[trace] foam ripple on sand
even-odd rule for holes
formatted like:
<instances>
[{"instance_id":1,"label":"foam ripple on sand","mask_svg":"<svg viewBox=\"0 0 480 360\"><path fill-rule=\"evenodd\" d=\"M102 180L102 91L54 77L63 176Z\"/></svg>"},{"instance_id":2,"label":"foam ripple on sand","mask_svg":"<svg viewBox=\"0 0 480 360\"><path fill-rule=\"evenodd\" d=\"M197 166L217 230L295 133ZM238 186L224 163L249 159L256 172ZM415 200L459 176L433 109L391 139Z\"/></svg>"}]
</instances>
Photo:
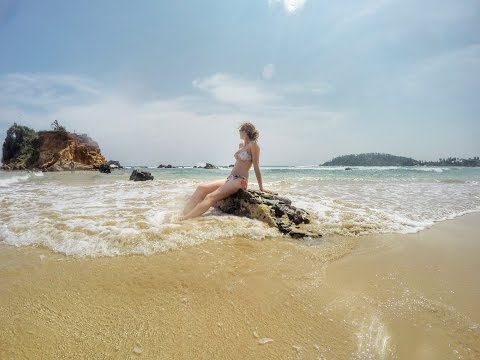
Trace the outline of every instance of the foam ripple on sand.
<instances>
[{"instance_id":1,"label":"foam ripple on sand","mask_svg":"<svg viewBox=\"0 0 480 360\"><path fill-rule=\"evenodd\" d=\"M26 187L10 195L11 203L0 216L7 221L0 228L0 238L4 243L17 246L42 245L67 255L84 256L110 256L130 254L149 254L230 236L247 236L254 239L259 239L279 235L275 230L258 221L230 216L207 215L201 218L180 223L176 220L188 194L170 186L133 186L129 183L123 184L108 183L103 185L74 187L66 185L47 187L40 191Z\"/></svg>"},{"instance_id":2,"label":"foam ripple on sand","mask_svg":"<svg viewBox=\"0 0 480 360\"><path fill-rule=\"evenodd\" d=\"M303 187L288 187L284 185L282 189L286 196L291 198L297 206L302 207L315 213L323 225L326 233L352 236L376 233L414 233L429 227L435 223L467 214L480 211L480 204L479 199L480 189L470 182L461 181L451 182L420 181L416 182L408 181L384 181L340 182L325 181L314 184L310 181Z\"/></svg>"}]
</instances>

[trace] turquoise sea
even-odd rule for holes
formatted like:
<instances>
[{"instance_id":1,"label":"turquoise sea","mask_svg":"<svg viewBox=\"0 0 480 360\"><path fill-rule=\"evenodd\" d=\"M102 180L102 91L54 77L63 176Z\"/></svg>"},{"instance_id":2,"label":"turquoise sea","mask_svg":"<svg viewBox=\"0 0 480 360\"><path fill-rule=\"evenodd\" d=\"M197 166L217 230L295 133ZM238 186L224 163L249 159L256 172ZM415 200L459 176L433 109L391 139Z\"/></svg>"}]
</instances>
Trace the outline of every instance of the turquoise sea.
<instances>
[{"instance_id":1,"label":"turquoise sea","mask_svg":"<svg viewBox=\"0 0 480 360\"><path fill-rule=\"evenodd\" d=\"M269 237L281 237L278 231L258 221L226 215L213 209L201 218L178 223L176 219L186 200L200 182L226 178L231 170L227 167L212 170L191 168L162 169L150 168L138 169L151 172L155 179L147 182L128 181L132 167L105 174L83 171L54 173L0 171L0 243L18 246L38 245L46 247L63 254L77 256L113 256L131 254L149 254L192 245L225 237L236 236L259 240ZM354 237L367 234L384 233L414 233L432 226L436 223L480 210L480 168L398 167L358 167L348 171L343 167L291 166L280 167L266 166L261 169L265 187L291 199L294 205L313 212L321 224L326 239L329 235ZM249 185L253 189L258 189L253 171L251 171Z\"/></svg>"}]
</instances>

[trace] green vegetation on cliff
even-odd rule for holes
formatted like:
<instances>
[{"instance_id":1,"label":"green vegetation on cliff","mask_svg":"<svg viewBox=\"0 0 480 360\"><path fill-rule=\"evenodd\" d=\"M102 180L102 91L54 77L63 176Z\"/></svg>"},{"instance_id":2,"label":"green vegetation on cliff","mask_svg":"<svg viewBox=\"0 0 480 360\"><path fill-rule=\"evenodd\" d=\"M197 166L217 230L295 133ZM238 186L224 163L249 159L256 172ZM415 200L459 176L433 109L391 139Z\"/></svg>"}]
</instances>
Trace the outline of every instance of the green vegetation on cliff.
<instances>
[{"instance_id":1,"label":"green vegetation on cliff","mask_svg":"<svg viewBox=\"0 0 480 360\"><path fill-rule=\"evenodd\" d=\"M33 164L38 158L38 147L36 143L38 136L34 130L25 126L17 125L16 123L7 130L7 135L2 148L2 163L8 163L18 164L20 168L27 168Z\"/></svg>"}]
</instances>

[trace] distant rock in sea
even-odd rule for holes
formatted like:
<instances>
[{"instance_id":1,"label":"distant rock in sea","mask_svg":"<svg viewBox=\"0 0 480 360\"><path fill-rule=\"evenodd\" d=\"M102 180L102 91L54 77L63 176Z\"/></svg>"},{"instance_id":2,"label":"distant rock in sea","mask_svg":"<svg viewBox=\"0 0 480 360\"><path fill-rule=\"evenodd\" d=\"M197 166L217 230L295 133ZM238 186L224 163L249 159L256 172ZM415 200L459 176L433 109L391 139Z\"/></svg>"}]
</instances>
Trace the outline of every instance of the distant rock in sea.
<instances>
[{"instance_id":1,"label":"distant rock in sea","mask_svg":"<svg viewBox=\"0 0 480 360\"><path fill-rule=\"evenodd\" d=\"M110 165L106 164L101 164L99 168L99 172L108 174L111 173L111 169Z\"/></svg>"},{"instance_id":2,"label":"distant rock in sea","mask_svg":"<svg viewBox=\"0 0 480 360\"><path fill-rule=\"evenodd\" d=\"M161 164L156 168L176 168L176 167L169 164L167 165Z\"/></svg>"},{"instance_id":3,"label":"distant rock in sea","mask_svg":"<svg viewBox=\"0 0 480 360\"><path fill-rule=\"evenodd\" d=\"M289 235L294 238L307 237L317 238L322 236L318 231L318 225L314 220L313 216L306 211L292 206L290 200L271 193L267 193L253 190L248 190L240 189L238 192L223 200L217 202L215 207L226 213L240 216L244 216L262 221L268 223L270 226L277 227L281 233Z\"/></svg>"},{"instance_id":4,"label":"distant rock in sea","mask_svg":"<svg viewBox=\"0 0 480 360\"><path fill-rule=\"evenodd\" d=\"M2 151L2 168L9 170L17 170L38 169L44 171L81 170L89 170L98 169L101 165L106 163L106 160L102 154L97 143L85 134L79 135L64 130L46 131L41 131L37 132L27 127L15 124L8 129L6 138L3 144Z\"/></svg>"},{"instance_id":5,"label":"distant rock in sea","mask_svg":"<svg viewBox=\"0 0 480 360\"><path fill-rule=\"evenodd\" d=\"M137 170L133 170L132 174L131 174L129 179L135 181L142 181L153 180L154 178L151 174L150 172L139 171Z\"/></svg>"},{"instance_id":6,"label":"distant rock in sea","mask_svg":"<svg viewBox=\"0 0 480 360\"><path fill-rule=\"evenodd\" d=\"M219 168L214 165L209 163L205 163L207 164L204 166L193 166L193 168L197 168L210 169L215 169Z\"/></svg>"},{"instance_id":7,"label":"distant rock in sea","mask_svg":"<svg viewBox=\"0 0 480 360\"><path fill-rule=\"evenodd\" d=\"M111 169L115 169L116 168L120 169L123 168L119 162L120 161L111 160L110 159L107 163Z\"/></svg>"}]
</instances>

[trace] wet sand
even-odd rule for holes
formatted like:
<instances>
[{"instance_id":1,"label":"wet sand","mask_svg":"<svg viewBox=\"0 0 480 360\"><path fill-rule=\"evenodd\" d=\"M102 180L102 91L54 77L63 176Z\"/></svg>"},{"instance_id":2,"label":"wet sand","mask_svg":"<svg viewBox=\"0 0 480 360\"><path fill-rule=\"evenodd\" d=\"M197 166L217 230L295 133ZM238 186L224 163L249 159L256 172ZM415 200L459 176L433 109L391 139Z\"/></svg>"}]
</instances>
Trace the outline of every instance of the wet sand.
<instances>
[{"instance_id":1,"label":"wet sand","mask_svg":"<svg viewBox=\"0 0 480 360\"><path fill-rule=\"evenodd\" d=\"M480 359L480 283L477 278L480 268L479 214L437 224L430 229L411 235L382 235L353 238L328 238L316 243L300 245L298 241L280 238L259 241L242 238L222 239L187 248L149 256L128 256L109 258L73 258L53 253L47 249L0 246L0 359L41 358L228 359Z\"/></svg>"}]
</instances>

